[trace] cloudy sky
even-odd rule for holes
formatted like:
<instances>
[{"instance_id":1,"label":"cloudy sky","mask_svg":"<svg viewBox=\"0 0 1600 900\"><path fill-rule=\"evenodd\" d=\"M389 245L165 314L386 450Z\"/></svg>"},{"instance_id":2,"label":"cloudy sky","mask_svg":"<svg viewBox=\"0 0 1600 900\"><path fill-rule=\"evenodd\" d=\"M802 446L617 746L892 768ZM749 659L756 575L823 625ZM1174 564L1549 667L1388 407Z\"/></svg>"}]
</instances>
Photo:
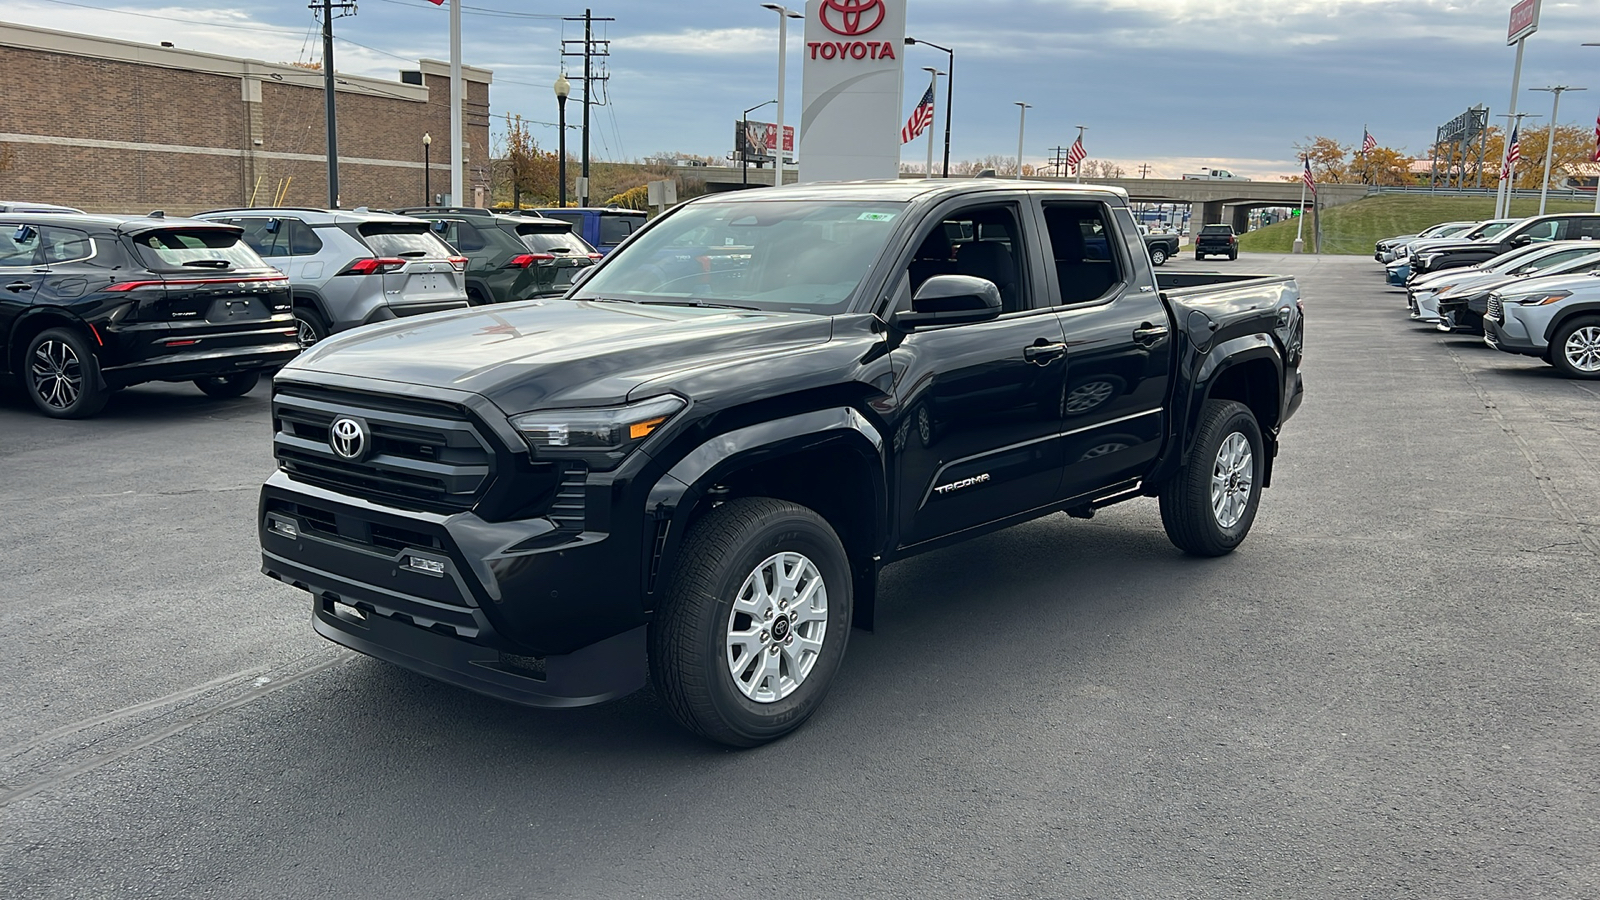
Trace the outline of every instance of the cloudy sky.
<instances>
[{"instance_id":1,"label":"cloudy sky","mask_svg":"<svg viewBox=\"0 0 1600 900\"><path fill-rule=\"evenodd\" d=\"M1380 143L1420 154L1437 126L1477 102L1500 114L1508 105L1514 53L1504 42L1510 0L909 0L908 32L956 49L954 159L1016 153L1016 101L1028 101L1027 157L1037 163L1086 124L1089 155L1170 177L1206 164L1261 178L1296 170L1294 144L1319 133L1356 144L1365 123ZM731 150L732 124L742 109L776 94L776 16L752 0L589 0L612 43L608 105L595 118L594 149L600 157L626 160L670 151L722 156ZM8 21L275 61L319 59L318 24L302 0L261 4L157 0L12 0L0 16ZM556 114L550 85L558 72L561 39L581 37L581 27L560 20L584 8L545 0L468 0L463 4L465 61L494 70L493 109L547 122ZM1591 87L1563 98L1562 123L1589 124L1600 106L1600 48L1579 47L1585 41L1600 42L1600 0L1544 0L1540 32L1528 40L1520 110L1549 114L1549 95L1526 90L1549 83ZM417 57L448 58L448 15L423 0L362 0L358 16L337 21L339 70L390 78ZM906 112L926 85L916 67L944 62L943 53L908 47ZM798 110L800 38L791 31L790 110ZM553 146L554 127L539 126L535 136ZM921 144L906 149L908 162L923 159Z\"/></svg>"}]
</instances>

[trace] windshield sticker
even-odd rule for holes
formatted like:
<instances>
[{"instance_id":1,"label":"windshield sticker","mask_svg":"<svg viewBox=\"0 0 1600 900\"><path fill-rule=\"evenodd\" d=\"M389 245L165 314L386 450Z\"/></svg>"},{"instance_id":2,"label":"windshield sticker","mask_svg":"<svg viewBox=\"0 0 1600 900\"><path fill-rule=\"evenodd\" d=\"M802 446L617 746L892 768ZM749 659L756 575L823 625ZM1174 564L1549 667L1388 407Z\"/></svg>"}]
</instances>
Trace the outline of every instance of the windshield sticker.
<instances>
[{"instance_id":1,"label":"windshield sticker","mask_svg":"<svg viewBox=\"0 0 1600 900\"><path fill-rule=\"evenodd\" d=\"M891 213L873 212L865 212L858 217L858 221L889 222L896 218L896 214Z\"/></svg>"}]
</instances>

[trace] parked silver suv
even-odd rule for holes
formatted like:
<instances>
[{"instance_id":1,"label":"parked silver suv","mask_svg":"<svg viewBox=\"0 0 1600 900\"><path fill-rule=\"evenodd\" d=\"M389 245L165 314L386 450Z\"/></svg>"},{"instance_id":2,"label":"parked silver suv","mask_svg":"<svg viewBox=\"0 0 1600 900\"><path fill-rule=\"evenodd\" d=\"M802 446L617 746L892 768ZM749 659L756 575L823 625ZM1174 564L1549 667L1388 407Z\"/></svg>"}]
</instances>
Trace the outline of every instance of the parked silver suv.
<instances>
[{"instance_id":1,"label":"parked silver suv","mask_svg":"<svg viewBox=\"0 0 1600 900\"><path fill-rule=\"evenodd\" d=\"M1490 295L1484 323L1485 341L1491 346L1504 351L1542 358L1570 378L1600 379L1600 276L1588 274L1556 276L1533 279L1500 289Z\"/></svg>"},{"instance_id":2,"label":"parked silver suv","mask_svg":"<svg viewBox=\"0 0 1600 900\"><path fill-rule=\"evenodd\" d=\"M467 261L433 232L429 221L362 208L347 211L294 208L259 208L215 210L195 217L227 222L244 228L243 239L268 263L289 276L300 343L305 348L332 333L370 323L468 306L465 273Z\"/></svg>"}]
</instances>

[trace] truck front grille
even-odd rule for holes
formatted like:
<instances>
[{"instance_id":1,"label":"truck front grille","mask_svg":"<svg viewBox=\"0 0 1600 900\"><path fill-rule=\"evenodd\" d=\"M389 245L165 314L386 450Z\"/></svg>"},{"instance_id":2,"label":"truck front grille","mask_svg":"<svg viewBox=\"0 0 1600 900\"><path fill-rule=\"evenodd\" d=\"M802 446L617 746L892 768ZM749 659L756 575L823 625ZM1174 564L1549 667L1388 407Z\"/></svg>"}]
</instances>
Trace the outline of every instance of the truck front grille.
<instances>
[{"instance_id":1,"label":"truck front grille","mask_svg":"<svg viewBox=\"0 0 1600 900\"><path fill-rule=\"evenodd\" d=\"M464 409L445 403L289 384L280 386L273 399L274 449L279 466L294 478L362 498L441 511L463 510L473 506L494 471L493 453ZM369 443L354 460L341 457L330 442L330 426L341 417L354 418L365 424Z\"/></svg>"}]
</instances>

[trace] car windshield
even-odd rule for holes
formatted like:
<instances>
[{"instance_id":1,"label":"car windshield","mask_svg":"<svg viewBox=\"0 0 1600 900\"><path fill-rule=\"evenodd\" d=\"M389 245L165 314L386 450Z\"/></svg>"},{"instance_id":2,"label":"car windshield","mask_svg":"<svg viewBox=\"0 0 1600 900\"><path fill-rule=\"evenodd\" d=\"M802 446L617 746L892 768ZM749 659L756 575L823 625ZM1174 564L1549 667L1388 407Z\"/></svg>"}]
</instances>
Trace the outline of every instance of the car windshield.
<instances>
[{"instance_id":1,"label":"car windshield","mask_svg":"<svg viewBox=\"0 0 1600 900\"><path fill-rule=\"evenodd\" d=\"M132 239L143 264L155 270L201 271L209 269L222 270L250 270L267 268L259 256L242 240L239 231L219 229L170 229L145 232Z\"/></svg>"},{"instance_id":2,"label":"car windshield","mask_svg":"<svg viewBox=\"0 0 1600 900\"><path fill-rule=\"evenodd\" d=\"M688 205L634 239L575 293L573 299L606 299L638 302L700 304L828 314L840 313L877 260L905 207L901 202L737 201Z\"/></svg>"}]
</instances>

